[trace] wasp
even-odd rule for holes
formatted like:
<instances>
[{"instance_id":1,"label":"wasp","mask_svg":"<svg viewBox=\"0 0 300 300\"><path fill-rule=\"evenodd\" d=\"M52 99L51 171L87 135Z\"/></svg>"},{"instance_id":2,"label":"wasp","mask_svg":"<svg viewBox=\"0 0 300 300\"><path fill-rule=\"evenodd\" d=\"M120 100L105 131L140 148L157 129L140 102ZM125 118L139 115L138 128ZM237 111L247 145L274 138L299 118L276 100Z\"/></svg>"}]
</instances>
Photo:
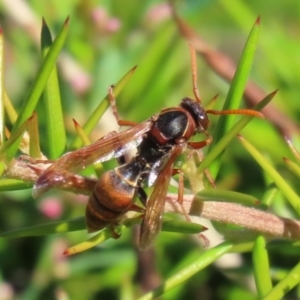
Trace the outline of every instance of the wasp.
<instances>
[{"instance_id":1,"label":"wasp","mask_svg":"<svg viewBox=\"0 0 300 300\"><path fill-rule=\"evenodd\" d=\"M224 111L206 110L202 105L197 87L196 56L194 48L190 46L192 66L193 89L195 100L188 98L183 98L178 107L167 108L142 123L137 124L120 120L116 109L112 86L109 90L109 97L113 111L119 125L128 125L132 126L123 132L109 134L90 145L68 153L64 155L56 161L41 174L34 185L34 194L37 196L50 189L72 181L73 175L80 170L91 164L115 158L119 161L120 165L114 169L106 172L99 178L89 199L86 210L86 224L89 232L94 232L107 227L114 228L127 211L136 211L142 213L142 218L139 247L142 251L151 245L161 229L163 213L168 189L172 175L177 174L178 170L174 168L174 164L179 155L187 148L198 150L211 143L212 138L207 131L210 124L208 114L220 115L229 114L244 114L262 117L262 113L249 109L223 110ZM129 162L125 162L125 155L130 148L136 148L137 152ZM203 141L189 141L197 133L204 133L206 137ZM153 190L149 198L143 189L144 185L153 186ZM138 207L134 201L137 195L146 208Z\"/></svg>"}]
</instances>

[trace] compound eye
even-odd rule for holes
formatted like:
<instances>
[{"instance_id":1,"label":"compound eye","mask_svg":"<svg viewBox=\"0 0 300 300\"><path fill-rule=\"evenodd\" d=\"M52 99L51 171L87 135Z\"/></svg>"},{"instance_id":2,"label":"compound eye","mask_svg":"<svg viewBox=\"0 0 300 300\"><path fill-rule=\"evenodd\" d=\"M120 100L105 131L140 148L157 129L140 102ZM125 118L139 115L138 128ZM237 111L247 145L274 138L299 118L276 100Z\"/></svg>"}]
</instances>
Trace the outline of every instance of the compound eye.
<instances>
[{"instance_id":1,"label":"compound eye","mask_svg":"<svg viewBox=\"0 0 300 300\"><path fill-rule=\"evenodd\" d=\"M210 124L210 122L207 116L203 114L198 117L198 121L199 125L198 126L198 130L199 132L203 132L203 131L207 130Z\"/></svg>"}]
</instances>

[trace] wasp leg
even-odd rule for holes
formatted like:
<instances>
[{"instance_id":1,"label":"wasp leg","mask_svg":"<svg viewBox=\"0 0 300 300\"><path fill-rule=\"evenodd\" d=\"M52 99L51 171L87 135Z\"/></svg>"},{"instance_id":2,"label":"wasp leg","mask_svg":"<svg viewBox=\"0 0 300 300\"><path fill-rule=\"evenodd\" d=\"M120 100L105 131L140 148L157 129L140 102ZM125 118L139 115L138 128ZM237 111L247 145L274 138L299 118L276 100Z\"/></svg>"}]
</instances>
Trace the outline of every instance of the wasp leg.
<instances>
[{"instance_id":1,"label":"wasp leg","mask_svg":"<svg viewBox=\"0 0 300 300\"><path fill-rule=\"evenodd\" d=\"M217 188L216 184L211 174L208 169L205 169L204 173L210 184L213 188ZM198 151L195 149L193 150L191 150L189 154L189 157L194 154L196 154L197 157L199 162L201 162L202 161L204 157L202 152Z\"/></svg>"},{"instance_id":2,"label":"wasp leg","mask_svg":"<svg viewBox=\"0 0 300 300\"><path fill-rule=\"evenodd\" d=\"M128 211L133 211L137 212L144 213L145 209L135 204L133 204L129 207Z\"/></svg>"},{"instance_id":3,"label":"wasp leg","mask_svg":"<svg viewBox=\"0 0 300 300\"><path fill-rule=\"evenodd\" d=\"M108 90L108 96L111 106L113 114L114 115L117 122L119 126L130 126L132 127L137 125L139 123L137 123L133 121L125 120L121 120L118 113L116 103L115 97L113 93L113 85L111 85Z\"/></svg>"},{"instance_id":4,"label":"wasp leg","mask_svg":"<svg viewBox=\"0 0 300 300\"><path fill-rule=\"evenodd\" d=\"M178 188L178 202L181 207L182 212L188 222L192 222L192 221L184 206L183 205L183 198L184 180L183 171L179 169L173 169L173 171L172 175L176 175L177 174L179 175ZM200 233L198 235L203 241L205 246L208 247L210 243L208 239L204 234Z\"/></svg>"},{"instance_id":5,"label":"wasp leg","mask_svg":"<svg viewBox=\"0 0 300 300\"><path fill-rule=\"evenodd\" d=\"M172 173L172 177L173 176L178 174L179 176L178 187L178 196L177 200L185 217L188 222L191 222L191 219L184 207L183 204L183 199L184 181L184 175L182 170L180 169L173 169Z\"/></svg>"},{"instance_id":6,"label":"wasp leg","mask_svg":"<svg viewBox=\"0 0 300 300\"><path fill-rule=\"evenodd\" d=\"M120 238L121 234L116 230L117 224L110 224L106 227L111 231L112 237L112 238L116 239Z\"/></svg>"},{"instance_id":7,"label":"wasp leg","mask_svg":"<svg viewBox=\"0 0 300 300\"><path fill-rule=\"evenodd\" d=\"M199 149L203 148L208 145L211 144L212 140L212 138L209 134L205 132L205 133L207 137L204 141L194 142L188 142L188 147L196 150Z\"/></svg>"}]
</instances>

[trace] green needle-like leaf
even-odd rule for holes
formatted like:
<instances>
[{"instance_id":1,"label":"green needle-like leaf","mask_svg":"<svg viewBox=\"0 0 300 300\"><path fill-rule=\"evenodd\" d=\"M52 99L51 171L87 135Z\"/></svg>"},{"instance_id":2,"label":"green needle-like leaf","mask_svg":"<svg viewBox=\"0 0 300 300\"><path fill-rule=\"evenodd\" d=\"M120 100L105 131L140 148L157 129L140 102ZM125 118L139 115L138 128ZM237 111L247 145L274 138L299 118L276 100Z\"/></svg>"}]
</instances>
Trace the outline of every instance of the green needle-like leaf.
<instances>
[{"instance_id":1,"label":"green needle-like leaf","mask_svg":"<svg viewBox=\"0 0 300 300\"><path fill-rule=\"evenodd\" d=\"M1 177L4 172L6 168L6 164L2 161L0 163L0 175Z\"/></svg>"},{"instance_id":2,"label":"green needle-like leaf","mask_svg":"<svg viewBox=\"0 0 300 300\"><path fill-rule=\"evenodd\" d=\"M265 191L261 201L261 207L262 209L266 209L272 205L274 199L278 192L278 190L277 186L273 183L269 185Z\"/></svg>"},{"instance_id":3,"label":"green needle-like leaf","mask_svg":"<svg viewBox=\"0 0 300 300\"><path fill-rule=\"evenodd\" d=\"M28 183L20 180L14 179L1 179L0 182L0 191L13 191L26 189L31 188L33 184L32 183Z\"/></svg>"},{"instance_id":4,"label":"green needle-like leaf","mask_svg":"<svg viewBox=\"0 0 300 300\"><path fill-rule=\"evenodd\" d=\"M14 124L16 122L18 115L9 98L7 94L5 92L4 99L4 104L5 110L11 123Z\"/></svg>"},{"instance_id":5,"label":"green needle-like leaf","mask_svg":"<svg viewBox=\"0 0 300 300\"><path fill-rule=\"evenodd\" d=\"M269 262L268 253L266 249L266 242L264 237L260 236L256 239L256 240L255 244L254 244L252 256L254 269L254 275L257 289L259 297L259 299L261 299L266 295L269 293L272 288L272 284L270 276L270 269Z\"/></svg>"},{"instance_id":6,"label":"green needle-like leaf","mask_svg":"<svg viewBox=\"0 0 300 300\"><path fill-rule=\"evenodd\" d=\"M3 35L2 28L0 28L0 145L3 145L4 139L5 118L4 109L4 98L5 94L4 85L4 39Z\"/></svg>"},{"instance_id":7,"label":"green needle-like leaf","mask_svg":"<svg viewBox=\"0 0 300 300\"><path fill-rule=\"evenodd\" d=\"M297 176L298 176L300 180L300 166L294 162L286 158L283 158L285 163L286 163L287 167Z\"/></svg>"},{"instance_id":8,"label":"green needle-like leaf","mask_svg":"<svg viewBox=\"0 0 300 300\"><path fill-rule=\"evenodd\" d=\"M112 237L112 233L111 229L108 229L108 228L101 231L87 240L75 246L73 246L67 249L64 253L64 254L68 256L72 255L85 251L102 243L108 239ZM119 227L120 232L122 232L122 228L123 230L125 226L120 226L122 227Z\"/></svg>"},{"instance_id":9,"label":"green needle-like leaf","mask_svg":"<svg viewBox=\"0 0 300 300\"><path fill-rule=\"evenodd\" d=\"M258 18L255 23L250 33L235 74L233 79L224 104L223 109L230 109L239 107L252 65L257 44L259 32L260 19ZM214 135L214 139L210 147L208 152L214 149L219 140L223 138L226 132L232 127L235 117L234 115L229 115L227 116L220 116ZM221 157L220 155L216 160L214 160L210 166L210 171L214 178L218 171L220 165Z\"/></svg>"},{"instance_id":10,"label":"green needle-like leaf","mask_svg":"<svg viewBox=\"0 0 300 300\"><path fill-rule=\"evenodd\" d=\"M35 158L41 158L41 153L39 143L39 138L38 121L36 113L34 112L32 117L29 119L28 126L28 131L30 138L29 149L29 153L30 157Z\"/></svg>"},{"instance_id":11,"label":"green needle-like leaf","mask_svg":"<svg viewBox=\"0 0 300 300\"><path fill-rule=\"evenodd\" d=\"M300 198L285 180L263 156L257 149L242 137L239 137L239 140L243 145L246 149L253 157L266 173L269 175L280 190L294 208L299 215L300 213Z\"/></svg>"},{"instance_id":12,"label":"green needle-like leaf","mask_svg":"<svg viewBox=\"0 0 300 300\"><path fill-rule=\"evenodd\" d=\"M232 191L221 190L217 189L204 189L197 193L195 199L198 199L202 201L212 201L227 202L238 203L249 206L259 205L259 203L260 203L258 199L250 195L240 193Z\"/></svg>"},{"instance_id":13,"label":"green needle-like leaf","mask_svg":"<svg viewBox=\"0 0 300 300\"><path fill-rule=\"evenodd\" d=\"M162 231L173 232L180 233L193 234L197 234L207 229L206 227L196 223L184 221L168 219L164 217L163 223L162 226Z\"/></svg>"},{"instance_id":14,"label":"green needle-like leaf","mask_svg":"<svg viewBox=\"0 0 300 300\"><path fill-rule=\"evenodd\" d=\"M299 284L300 278L300 263L298 263L285 278L278 283L270 292L270 293L263 298L261 299L266 300L276 300L283 299L284 295L293 288L297 285Z\"/></svg>"},{"instance_id":15,"label":"green needle-like leaf","mask_svg":"<svg viewBox=\"0 0 300 300\"><path fill-rule=\"evenodd\" d=\"M79 125L75 119L73 119L73 124L74 122L75 129L82 142L83 146L86 146L91 144L91 143L88 136L86 134L82 127ZM98 178L102 175L105 170L102 164L102 163L98 162L100 163L93 164L93 167L98 177Z\"/></svg>"},{"instance_id":16,"label":"green needle-like leaf","mask_svg":"<svg viewBox=\"0 0 300 300\"><path fill-rule=\"evenodd\" d=\"M87 146L91 144L91 141L90 141L88 136L86 134L83 129L75 119L73 119L73 124L74 122L75 129L79 137L82 142L83 146Z\"/></svg>"},{"instance_id":17,"label":"green needle-like leaf","mask_svg":"<svg viewBox=\"0 0 300 300\"><path fill-rule=\"evenodd\" d=\"M94 111L82 128L86 134L87 135L89 135L93 129L94 129L97 124L99 120L107 109L109 107L110 103L109 99L107 95L101 102L98 106ZM133 74L136 68L136 66L127 72L115 86L113 89L114 96L117 97ZM74 141L71 144L69 148L71 149L75 149L79 148L82 144L82 143L79 137L76 137Z\"/></svg>"},{"instance_id":18,"label":"green needle-like leaf","mask_svg":"<svg viewBox=\"0 0 300 300\"><path fill-rule=\"evenodd\" d=\"M138 299L142 300L155 299L164 293L184 282L207 266L212 263L224 254L229 252L233 246L233 243L225 242L201 254L199 252L198 258L178 272L173 275L165 281L163 285L148 293Z\"/></svg>"},{"instance_id":19,"label":"green needle-like leaf","mask_svg":"<svg viewBox=\"0 0 300 300\"><path fill-rule=\"evenodd\" d=\"M29 120L30 122L31 116L29 119L25 120L25 122L16 130L10 135L8 140L5 142L3 146L0 150L0 154L6 154L6 151L8 151L12 145L16 145L19 146L22 137L24 133L28 126ZM6 157L7 159L7 156Z\"/></svg>"},{"instance_id":20,"label":"green needle-like leaf","mask_svg":"<svg viewBox=\"0 0 300 300\"><path fill-rule=\"evenodd\" d=\"M50 234L66 232L74 231L83 230L87 227L85 225L85 221L84 217L80 217L78 218L66 221L53 222L51 223L40 225L23 228L16 230L5 232L0 234L0 237L11 238L16 238L28 236L42 236Z\"/></svg>"},{"instance_id":21,"label":"green needle-like leaf","mask_svg":"<svg viewBox=\"0 0 300 300\"><path fill-rule=\"evenodd\" d=\"M46 131L48 143L47 142L47 147L50 159L56 159L61 156L64 151L66 147L66 136L63 115L61 103L60 91L58 81L56 65L54 65L49 77L43 93L43 103L45 108L46 120ZM52 44L52 40L49 28L48 27L44 20L43 21L41 36L41 45L43 58L45 59L48 52Z\"/></svg>"},{"instance_id":22,"label":"green needle-like leaf","mask_svg":"<svg viewBox=\"0 0 300 300\"><path fill-rule=\"evenodd\" d=\"M34 81L25 98L16 122L12 131L12 135L16 131L25 120L29 118L35 109L36 106L48 79L66 39L68 28L69 19L68 17L63 26L49 50L38 72ZM20 141L16 141L7 151L7 156L9 160L12 159L17 151L18 147Z\"/></svg>"},{"instance_id":23,"label":"green needle-like leaf","mask_svg":"<svg viewBox=\"0 0 300 300\"><path fill-rule=\"evenodd\" d=\"M211 148L209 152L205 157L201 163L198 169L198 173L200 174L206 169L212 165L217 156L224 150L229 143L242 129L244 127L248 124L253 117L254 116L249 116L247 115L242 117L240 121L235 124L218 142L213 148ZM260 102L254 107L254 109L259 111L271 101L275 95L277 91L275 91L267 96Z\"/></svg>"}]
</instances>

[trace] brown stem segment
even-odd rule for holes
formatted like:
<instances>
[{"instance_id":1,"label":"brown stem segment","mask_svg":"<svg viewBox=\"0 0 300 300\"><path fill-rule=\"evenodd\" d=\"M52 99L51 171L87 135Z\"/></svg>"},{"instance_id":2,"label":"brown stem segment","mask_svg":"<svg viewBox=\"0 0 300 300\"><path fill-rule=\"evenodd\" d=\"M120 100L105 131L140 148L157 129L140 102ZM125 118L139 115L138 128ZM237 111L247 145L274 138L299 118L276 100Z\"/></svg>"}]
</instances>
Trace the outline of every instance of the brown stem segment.
<instances>
[{"instance_id":1,"label":"brown stem segment","mask_svg":"<svg viewBox=\"0 0 300 300\"><path fill-rule=\"evenodd\" d=\"M219 202L207 201L205 202L197 200L193 201L194 195L185 195L183 199L183 204L186 210L190 211L190 215L194 215L222 223L237 225L264 235L271 238L280 238L292 240L300 240L300 222L296 220L280 217L270 213L238 204L225 202ZM180 207L176 204L177 194L170 194L165 208L165 212L180 212Z\"/></svg>"},{"instance_id":2,"label":"brown stem segment","mask_svg":"<svg viewBox=\"0 0 300 300\"><path fill-rule=\"evenodd\" d=\"M182 213L182 205L186 212L190 212L190 215L194 215L227 224L234 224L267 236L269 237L296 240L300 240L300 222L296 220L280 217L270 213L253 208L246 207L242 205L233 203L208 201L204 202L196 200L193 203L194 195L184 195L182 204L178 203L178 194L168 194L164 212L171 212ZM10 178L21 179L29 183L34 183L38 176L35 171L30 167L30 163L26 163L23 161L13 160L6 173L6 178ZM74 178L74 183L60 189L82 194L90 194L97 180L76 175ZM46 164L40 164L38 167L42 170L48 167Z\"/></svg>"}]
</instances>

